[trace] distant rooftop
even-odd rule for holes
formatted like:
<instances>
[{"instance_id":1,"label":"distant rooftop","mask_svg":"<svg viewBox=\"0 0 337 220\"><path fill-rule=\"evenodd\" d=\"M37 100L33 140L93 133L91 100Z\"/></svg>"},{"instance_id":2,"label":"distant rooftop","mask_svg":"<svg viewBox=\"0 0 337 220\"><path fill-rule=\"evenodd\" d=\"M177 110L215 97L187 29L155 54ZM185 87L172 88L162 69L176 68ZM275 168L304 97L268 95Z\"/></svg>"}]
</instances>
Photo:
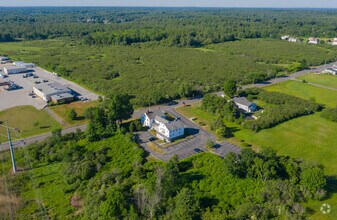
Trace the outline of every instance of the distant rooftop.
<instances>
[{"instance_id":1,"label":"distant rooftop","mask_svg":"<svg viewBox=\"0 0 337 220\"><path fill-rule=\"evenodd\" d=\"M72 94L68 93L63 93L59 94L53 95L50 97L58 101L61 100L69 98L73 98L74 96Z\"/></svg>"},{"instance_id":2,"label":"distant rooftop","mask_svg":"<svg viewBox=\"0 0 337 220\"><path fill-rule=\"evenodd\" d=\"M247 100L247 98L243 97L234 97L233 100L234 102L245 106L249 106L248 107L252 105L253 103Z\"/></svg>"},{"instance_id":3,"label":"distant rooftop","mask_svg":"<svg viewBox=\"0 0 337 220\"><path fill-rule=\"evenodd\" d=\"M155 111L151 111L146 113L149 118L151 119L155 119L156 116L162 117L161 118L165 116L165 112L161 110L157 110Z\"/></svg>"},{"instance_id":4,"label":"distant rooftop","mask_svg":"<svg viewBox=\"0 0 337 220\"><path fill-rule=\"evenodd\" d=\"M56 93L62 94L63 93L69 93L70 89L68 88L67 87L55 82L50 82L52 83L45 83L36 85L35 88L39 90L45 94L48 95L52 95Z\"/></svg>"}]
</instances>

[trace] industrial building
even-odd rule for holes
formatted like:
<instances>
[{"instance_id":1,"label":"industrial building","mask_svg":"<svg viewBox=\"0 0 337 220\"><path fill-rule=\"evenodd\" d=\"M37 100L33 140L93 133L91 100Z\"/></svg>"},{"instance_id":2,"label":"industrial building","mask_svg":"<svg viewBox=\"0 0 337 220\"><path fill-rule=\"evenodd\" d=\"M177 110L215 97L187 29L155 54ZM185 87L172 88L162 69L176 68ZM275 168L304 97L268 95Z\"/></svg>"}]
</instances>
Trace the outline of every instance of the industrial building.
<instances>
[{"instance_id":1,"label":"industrial building","mask_svg":"<svg viewBox=\"0 0 337 220\"><path fill-rule=\"evenodd\" d=\"M8 75L11 74L15 74L27 72L27 68L25 67L9 66L10 67L5 67L3 68L3 72Z\"/></svg>"},{"instance_id":2,"label":"industrial building","mask_svg":"<svg viewBox=\"0 0 337 220\"><path fill-rule=\"evenodd\" d=\"M13 62L13 65L18 67L33 68L35 67L35 64L31 63L27 63L20 61L15 61L17 62Z\"/></svg>"},{"instance_id":3,"label":"industrial building","mask_svg":"<svg viewBox=\"0 0 337 220\"><path fill-rule=\"evenodd\" d=\"M9 61L10 59L9 58L4 56L0 56L0 61Z\"/></svg>"},{"instance_id":4,"label":"industrial building","mask_svg":"<svg viewBox=\"0 0 337 220\"><path fill-rule=\"evenodd\" d=\"M67 101L69 98L69 96L73 96L71 94L72 91L68 88L67 87L55 82L51 82L47 83L39 84L33 87L33 92L43 100L49 102L47 101L52 101L52 96L54 96L54 100L58 102L64 97ZM65 94L68 93L69 95L68 95Z\"/></svg>"},{"instance_id":5,"label":"industrial building","mask_svg":"<svg viewBox=\"0 0 337 220\"><path fill-rule=\"evenodd\" d=\"M52 95L51 97L51 101L54 103L68 103L74 101L74 96L72 94L68 93L60 93L62 94Z\"/></svg>"}]
</instances>

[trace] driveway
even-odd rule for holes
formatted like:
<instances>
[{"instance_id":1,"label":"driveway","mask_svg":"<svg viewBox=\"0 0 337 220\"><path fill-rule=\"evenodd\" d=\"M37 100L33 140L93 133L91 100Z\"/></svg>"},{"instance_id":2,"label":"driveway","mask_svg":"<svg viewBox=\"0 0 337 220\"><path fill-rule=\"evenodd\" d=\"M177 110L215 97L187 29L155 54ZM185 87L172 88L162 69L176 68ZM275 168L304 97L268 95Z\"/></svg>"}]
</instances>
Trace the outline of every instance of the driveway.
<instances>
[{"instance_id":1,"label":"driveway","mask_svg":"<svg viewBox=\"0 0 337 220\"><path fill-rule=\"evenodd\" d=\"M147 146L148 140L152 135L148 132L136 132L137 137L142 140L139 144L147 151L152 155L160 160L167 161L175 155L177 155L180 160L191 156L198 153L193 150L196 148L198 148L206 152L208 151L205 147L208 140L210 140L216 144L217 144L217 149L212 150L212 153L216 154L223 157L230 152L240 153L241 148L234 145L230 143L225 141L221 142L217 142L215 136L211 133L201 128L193 122L186 118L175 110L174 107L166 108L165 111L175 117L180 118L181 121L188 129L192 129L194 134L188 138L182 141L178 141L167 147L163 147L162 149L165 153L162 154L155 152Z\"/></svg>"}]
</instances>

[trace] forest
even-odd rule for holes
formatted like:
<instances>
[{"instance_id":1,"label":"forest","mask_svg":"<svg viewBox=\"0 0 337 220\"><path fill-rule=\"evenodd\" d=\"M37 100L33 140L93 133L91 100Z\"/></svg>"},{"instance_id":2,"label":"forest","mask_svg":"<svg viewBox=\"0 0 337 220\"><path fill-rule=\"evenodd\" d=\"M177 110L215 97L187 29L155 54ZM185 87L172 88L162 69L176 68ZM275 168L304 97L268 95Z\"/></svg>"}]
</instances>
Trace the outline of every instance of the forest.
<instances>
[{"instance_id":1,"label":"forest","mask_svg":"<svg viewBox=\"0 0 337 220\"><path fill-rule=\"evenodd\" d=\"M336 10L301 10L263 9L199 9L177 8L75 8L0 8L0 26L1 34L8 37L0 38L3 42L19 39L31 40L42 39L50 39L60 37L72 37L81 40L84 44L95 45L109 45L114 44L129 45L133 43L156 41L164 45L172 45L186 47L196 47L247 38L277 38L284 34L302 37L319 37L330 38L336 36L337 26L336 18L337 14Z\"/></svg>"},{"instance_id":2,"label":"forest","mask_svg":"<svg viewBox=\"0 0 337 220\"><path fill-rule=\"evenodd\" d=\"M335 60L337 56L337 48L327 44L309 45L305 43L290 43L279 39L281 35L292 35L304 39L312 36L326 39L337 36L337 11L333 10L230 9L153 8L52 8L0 8L0 38L1 44L0 53L10 56L14 60L22 60L35 63L40 66L104 95L112 91L124 92L133 96L132 105L141 106L166 102L173 99L221 90L224 80L231 79L241 85L252 83L280 76L312 66L318 65ZM185 93L185 87L189 92Z\"/></svg>"}]
</instances>

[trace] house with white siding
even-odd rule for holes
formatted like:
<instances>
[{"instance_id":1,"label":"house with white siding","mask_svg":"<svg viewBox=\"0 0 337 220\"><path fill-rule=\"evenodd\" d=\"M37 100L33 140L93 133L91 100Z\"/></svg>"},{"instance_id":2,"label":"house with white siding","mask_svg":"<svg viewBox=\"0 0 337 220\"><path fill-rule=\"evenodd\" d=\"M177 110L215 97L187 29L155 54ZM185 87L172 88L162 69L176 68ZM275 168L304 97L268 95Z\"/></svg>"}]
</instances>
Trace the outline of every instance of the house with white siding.
<instances>
[{"instance_id":1,"label":"house with white siding","mask_svg":"<svg viewBox=\"0 0 337 220\"><path fill-rule=\"evenodd\" d=\"M337 45L337 38L333 38L335 39L333 40L332 45Z\"/></svg>"},{"instance_id":2,"label":"house with white siding","mask_svg":"<svg viewBox=\"0 0 337 220\"><path fill-rule=\"evenodd\" d=\"M310 39L309 37L308 43L311 44L318 44L319 43L319 39L317 38L311 37Z\"/></svg>"},{"instance_id":3,"label":"house with white siding","mask_svg":"<svg viewBox=\"0 0 337 220\"><path fill-rule=\"evenodd\" d=\"M244 97L234 97L233 100L236 106L240 109L244 110L244 111L249 113L253 112L257 110L257 105L254 103L249 101Z\"/></svg>"},{"instance_id":4,"label":"house with white siding","mask_svg":"<svg viewBox=\"0 0 337 220\"><path fill-rule=\"evenodd\" d=\"M170 142L171 141L179 138L184 136L185 132L185 127L183 123L178 119L174 119L173 121L166 120L166 116L164 111L156 111L152 112L147 112L141 115L141 123L145 126L156 131L157 135L157 138Z\"/></svg>"}]
</instances>

